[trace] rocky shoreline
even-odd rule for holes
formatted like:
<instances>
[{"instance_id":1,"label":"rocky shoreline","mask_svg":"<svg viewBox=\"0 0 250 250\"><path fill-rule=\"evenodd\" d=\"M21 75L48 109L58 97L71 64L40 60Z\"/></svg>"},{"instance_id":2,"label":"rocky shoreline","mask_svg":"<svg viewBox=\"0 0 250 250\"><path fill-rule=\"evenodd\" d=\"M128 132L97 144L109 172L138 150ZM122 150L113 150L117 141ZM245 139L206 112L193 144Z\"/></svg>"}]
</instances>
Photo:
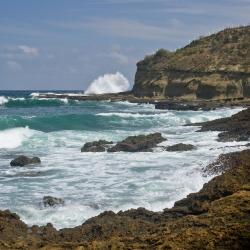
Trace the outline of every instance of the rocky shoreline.
<instances>
[{"instance_id":1,"label":"rocky shoreline","mask_svg":"<svg viewBox=\"0 0 250 250\"><path fill-rule=\"evenodd\" d=\"M144 208L132 209L115 213L108 210L76 227L57 230L50 222L45 226L29 226L24 223L17 214L7 211L0 211L0 249L28 249L59 250L68 249L72 250L131 249L221 249L250 249L250 148L243 151L220 155L216 161L202 170L204 175L216 176L203 186L199 192L190 194L185 198L176 202L172 208L157 212L148 211ZM132 91L114 94L106 94L89 96L64 94L40 94L35 98L58 98L79 101L109 101L113 102L126 101L133 103L147 103L155 105L155 109L205 111L223 107L249 107L250 101L250 83L249 52L250 26L227 29L216 34L194 41L185 47L174 52L160 50L138 63L135 81ZM218 140L222 142L235 141L241 141L248 142L250 135L250 109L248 108L233 116L204 123L188 124L188 126L198 126L202 127L196 132L211 131L219 131ZM80 152L141 152L150 151L165 139L158 133L146 135L131 136L117 143L101 140L85 143ZM14 167L40 163L40 159L21 156L10 163ZM197 149L194 145L180 143L164 148L167 151L186 151ZM64 200L60 198L45 196L42 202L42 206L63 206Z\"/></svg>"},{"instance_id":2,"label":"rocky shoreline","mask_svg":"<svg viewBox=\"0 0 250 250\"><path fill-rule=\"evenodd\" d=\"M57 98L62 99L66 99L76 101L106 101L117 102L124 101L132 103L143 104L154 104L156 109L177 110L181 110L185 111L188 110L196 111L200 110L207 111L225 107L250 107L250 99L248 98L225 99L215 100L196 100L190 101L184 100L180 98L150 97L139 97L135 96L132 92L123 92L121 93L107 94L91 95L87 96L81 95L75 95L73 96L69 94L40 94L35 98L44 99L53 99Z\"/></svg>"},{"instance_id":3,"label":"rocky shoreline","mask_svg":"<svg viewBox=\"0 0 250 250\"><path fill-rule=\"evenodd\" d=\"M166 209L161 212L154 212L141 208L117 212L108 211L88 220L81 225L74 228L56 229L50 223L45 226L35 226L30 227L20 220L19 216L9 211L0 211L0 249L51 249L55 250L64 249L165 249L250 249L250 149L219 156L217 161L203 169L204 175L218 175L204 185L199 192L190 194L185 198L176 202L171 209ZM249 139L249 120L250 109L246 109L231 117L195 125L201 126L200 132L210 130L219 130L228 133L227 138L242 140ZM164 139L158 133L147 136L132 137L117 143L120 149L120 144L132 143L145 146L145 139L149 146L153 147ZM54 206L59 203L63 205L64 201L53 197L44 197L43 203ZM90 147L98 147L100 143L108 143L103 140L93 144L89 144ZM157 139L152 145L152 138Z\"/></svg>"},{"instance_id":4,"label":"rocky shoreline","mask_svg":"<svg viewBox=\"0 0 250 250\"><path fill-rule=\"evenodd\" d=\"M133 209L127 211L115 213L110 210L88 220L80 226L73 228L57 230L50 223L45 226L40 227L36 226L29 227L24 223L20 219L17 215L8 211L0 211L0 249L106 249L249 249L250 245L250 150L245 150L241 152L231 153L218 157L231 160L229 161L223 161L221 169L222 174L214 178L206 184L203 187L199 192L188 195L187 197L175 203L174 207L170 209L166 209L162 212L152 212L143 208ZM208 170L212 171L214 168L210 165ZM218 174L218 169L216 166L216 171Z\"/></svg>"}]
</instances>

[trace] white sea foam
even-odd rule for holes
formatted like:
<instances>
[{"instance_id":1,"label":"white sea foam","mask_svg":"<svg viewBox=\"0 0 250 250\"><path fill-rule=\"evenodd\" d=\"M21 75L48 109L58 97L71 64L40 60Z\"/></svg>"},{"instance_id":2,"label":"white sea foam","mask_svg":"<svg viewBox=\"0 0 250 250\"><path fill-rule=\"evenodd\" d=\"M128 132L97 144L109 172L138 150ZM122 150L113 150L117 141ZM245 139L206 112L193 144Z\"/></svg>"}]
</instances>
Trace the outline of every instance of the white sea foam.
<instances>
[{"instance_id":1,"label":"white sea foam","mask_svg":"<svg viewBox=\"0 0 250 250\"><path fill-rule=\"evenodd\" d=\"M129 82L127 78L120 73L118 72L115 74L106 74L102 76L99 77L91 83L85 92L86 95L97 94L112 93L116 93L126 91L129 89Z\"/></svg>"},{"instance_id":2,"label":"white sea foam","mask_svg":"<svg viewBox=\"0 0 250 250\"><path fill-rule=\"evenodd\" d=\"M23 128L2 131L5 140L0 141L0 145L11 146L9 152L18 152L29 155L35 155L42 158L42 164L33 168L8 168L11 157L6 156L6 150L0 150L0 155L3 156L0 165L0 174L4 180L0 184L0 202L2 208L8 208L20 215L22 219L30 225L35 224L43 225L51 221L57 228L68 227L79 225L89 218L96 215L105 210L119 211L131 208L144 207L155 211L159 211L167 207L171 207L175 201L185 197L188 193L198 191L209 179L202 176L201 169L212 161L216 159L219 154L243 149L242 142L221 143L216 140L218 132L210 132L196 133L197 127L181 125L196 121L201 121L228 116L240 111L240 109L223 109L205 112L155 110L152 105L132 105L125 103L108 103L98 102L93 110L87 109L93 114L104 117L105 121L117 119L107 119L106 116L120 115L121 119L116 123L111 123L110 129L104 130L93 130L92 128L84 130L68 130L45 133ZM165 146L180 143L190 143L197 146L197 150L185 152L167 152L159 149L152 152L145 152L132 154L121 152L110 154L105 152L97 153L80 153L80 148L87 142L102 139L115 142L122 140L128 136L142 134L146 134L159 131L168 140L161 144ZM66 205L62 207L41 209L39 203L44 195L50 195L63 198ZM11 145L7 144L13 139L14 143ZM102 121L102 117L97 117L98 121ZM13 150L14 146L20 146ZM96 204L100 208L94 208Z\"/></svg>"},{"instance_id":3,"label":"white sea foam","mask_svg":"<svg viewBox=\"0 0 250 250\"><path fill-rule=\"evenodd\" d=\"M50 95L59 96L63 95L81 97L79 96L83 96L85 95L81 92L77 93L67 92L57 93L59 92L34 92L30 94L31 97L36 98L40 96L41 95Z\"/></svg>"},{"instance_id":4,"label":"white sea foam","mask_svg":"<svg viewBox=\"0 0 250 250\"><path fill-rule=\"evenodd\" d=\"M68 104L68 102L69 102L67 98L62 98L64 99L60 99L63 103Z\"/></svg>"},{"instance_id":5,"label":"white sea foam","mask_svg":"<svg viewBox=\"0 0 250 250\"><path fill-rule=\"evenodd\" d=\"M34 98L39 97L40 93L38 92L34 92L29 95Z\"/></svg>"},{"instance_id":6,"label":"white sea foam","mask_svg":"<svg viewBox=\"0 0 250 250\"><path fill-rule=\"evenodd\" d=\"M33 135L33 131L27 127L23 128L16 128L0 131L0 148L3 148L10 149L19 147L25 139L27 139Z\"/></svg>"},{"instance_id":7,"label":"white sea foam","mask_svg":"<svg viewBox=\"0 0 250 250\"><path fill-rule=\"evenodd\" d=\"M109 113L99 113L95 115L100 116L104 116L108 117L112 116L116 116L124 118L130 118L128 117L138 118L143 117L141 118L146 117L158 117L163 116L161 117L166 117L166 114L148 114L132 113L125 113L111 112Z\"/></svg>"},{"instance_id":8,"label":"white sea foam","mask_svg":"<svg viewBox=\"0 0 250 250\"><path fill-rule=\"evenodd\" d=\"M8 98L7 98L4 96L0 96L0 106L1 106L8 102Z\"/></svg>"}]
</instances>

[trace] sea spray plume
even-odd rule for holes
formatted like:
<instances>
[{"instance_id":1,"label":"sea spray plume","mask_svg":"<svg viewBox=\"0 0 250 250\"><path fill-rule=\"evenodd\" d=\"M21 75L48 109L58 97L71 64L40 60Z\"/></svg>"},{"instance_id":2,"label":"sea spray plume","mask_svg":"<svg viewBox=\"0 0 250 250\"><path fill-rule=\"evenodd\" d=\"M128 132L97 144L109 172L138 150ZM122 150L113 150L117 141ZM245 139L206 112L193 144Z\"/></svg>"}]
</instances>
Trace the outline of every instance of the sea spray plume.
<instances>
[{"instance_id":1,"label":"sea spray plume","mask_svg":"<svg viewBox=\"0 0 250 250\"><path fill-rule=\"evenodd\" d=\"M128 90L130 86L129 83L128 79L124 77L121 73L117 72L116 74L106 74L102 76L99 77L91 83L85 92L86 95L97 94L112 93L116 93L126 91Z\"/></svg>"},{"instance_id":2,"label":"sea spray plume","mask_svg":"<svg viewBox=\"0 0 250 250\"><path fill-rule=\"evenodd\" d=\"M3 105L8 102L8 99L6 97L2 96L0 96L0 106Z\"/></svg>"}]
</instances>

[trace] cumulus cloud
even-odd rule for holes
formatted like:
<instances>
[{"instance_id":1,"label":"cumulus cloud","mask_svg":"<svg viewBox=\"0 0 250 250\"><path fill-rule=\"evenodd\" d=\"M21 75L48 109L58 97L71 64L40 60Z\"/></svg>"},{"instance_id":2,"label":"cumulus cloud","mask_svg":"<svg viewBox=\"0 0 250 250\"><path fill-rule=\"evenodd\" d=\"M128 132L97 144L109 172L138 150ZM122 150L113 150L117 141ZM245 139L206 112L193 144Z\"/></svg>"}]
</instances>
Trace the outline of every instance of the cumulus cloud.
<instances>
[{"instance_id":1,"label":"cumulus cloud","mask_svg":"<svg viewBox=\"0 0 250 250\"><path fill-rule=\"evenodd\" d=\"M37 55L39 54L39 50L37 48L25 45L19 45L18 47L23 53L36 56Z\"/></svg>"}]
</instances>

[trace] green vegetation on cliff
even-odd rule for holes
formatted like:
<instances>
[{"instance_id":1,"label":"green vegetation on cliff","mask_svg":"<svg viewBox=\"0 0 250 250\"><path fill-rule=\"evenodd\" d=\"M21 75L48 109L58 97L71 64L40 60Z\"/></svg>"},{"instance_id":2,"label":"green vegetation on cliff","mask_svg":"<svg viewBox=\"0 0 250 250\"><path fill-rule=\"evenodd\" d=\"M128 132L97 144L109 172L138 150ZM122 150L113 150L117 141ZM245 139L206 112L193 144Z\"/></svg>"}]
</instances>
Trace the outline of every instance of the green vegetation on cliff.
<instances>
[{"instance_id":1,"label":"green vegetation on cliff","mask_svg":"<svg viewBox=\"0 0 250 250\"><path fill-rule=\"evenodd\" d=\"M192 42L184 48L179 49L175 52L171 52L161 49L157 51L154 55L148 56L137 64L138 69L135 78L135 84L133 88L133 93L137 96L155 96L180 98L189 100L204 99L221 99L250 97L250 26L241 27L226 29L220 32L207 37L203 37Z\"/></svg>"}]
</instances>

